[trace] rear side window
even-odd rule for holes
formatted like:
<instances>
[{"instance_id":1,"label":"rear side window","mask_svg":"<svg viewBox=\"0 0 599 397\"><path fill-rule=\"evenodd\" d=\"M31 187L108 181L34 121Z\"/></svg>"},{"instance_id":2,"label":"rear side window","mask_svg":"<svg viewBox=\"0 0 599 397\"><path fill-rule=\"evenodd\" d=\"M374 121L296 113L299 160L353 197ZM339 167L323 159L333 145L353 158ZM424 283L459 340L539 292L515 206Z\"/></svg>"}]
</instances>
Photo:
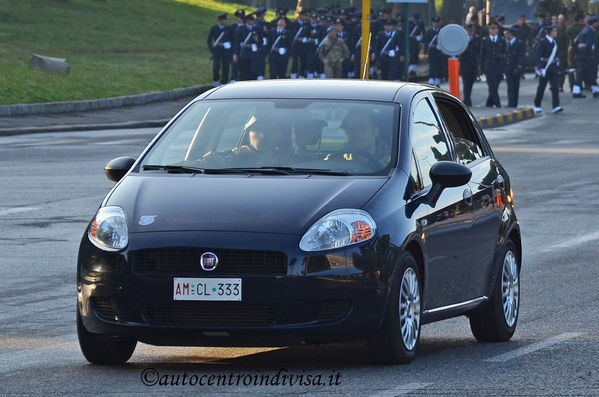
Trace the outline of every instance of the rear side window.
<instances>
[{"instance_id":1,"label":"rear side window","mask_svg":"<svg viewBox=\"0 0 599 397\"><path fill-rule=\"evenodd\" d=\"M447 143L441 129L440 124L435 115L428 101L429 100L423 99L416 105L411 126L412 133L411 133L414 152L420 169L422 182L422 187L425 188L432 184L429 173L432 166L439 161L451 160Z\"/></svg>"},{"instance_id":2,"label":"rear side window","mask_svg":"<svg viewBox=\"0 0 599 397\"><path fill-rule=\"evenodd\" d=\"M436 102L441 115L444 120L453 141L458 162L464 165L476 160L485 156L482 146L473 126L469 116L459 105L451 103L449 100L437 99Z\"/></svg>"}]
</instances>

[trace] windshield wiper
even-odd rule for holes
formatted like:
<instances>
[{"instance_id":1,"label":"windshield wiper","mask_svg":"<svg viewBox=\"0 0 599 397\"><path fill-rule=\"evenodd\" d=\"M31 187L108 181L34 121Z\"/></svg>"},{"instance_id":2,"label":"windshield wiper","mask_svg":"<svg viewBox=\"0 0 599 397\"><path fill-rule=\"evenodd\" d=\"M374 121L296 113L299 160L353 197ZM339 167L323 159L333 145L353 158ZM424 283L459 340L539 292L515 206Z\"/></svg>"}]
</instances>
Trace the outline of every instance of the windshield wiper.
<instances>
[{"instance_id":1,"label":"windshield wiper","mask_svg":"<svg viewBox=\"0 0 599 397\"><path fill-rule=\"evenodd\" d=\"M283 175L300 174L310 174L333 175L351 175L345 171L336 171L324 169L300 168L277 166L268 166L266 167L244 168L233 168L211 169L206 169L204 170L206 174L231 173L249 173L254 172L268 174L279 174Z\"/></svg>"},{"instance_id":2,"label":"windshield wiper","mask_svg":"<svg viewBox=\"0 0 599 397\"><path fill-rule=\"evenodd\" d=\"M203 171L207 174L224 174L247 173L259 173L268 174L283 175L287 175L291 174L290 170L293 168L285 167L251 167L247 168L243 167L244 168L228 168L210 169L206 169Z\"/></svg>"},{"instance_id":3,"label":"windshield wiper","mask_svg":"<svg viewBox=\"0 0 599 397\"><path fill-rule=\"evenodd\" d=\"M179 165L145 165L141 168L144 170L164 170L170 173L203 173L206 171L202 168Z\"/></svg>"},{"instance_id":4,"label":"windshield wiper","mask_svg":"<svg viewBox=\"0 0 599 397\"><path fill-rule=\"evenodd\" d=\"M255 167L225 168L210 168L212 169L180 165L144 165L142 169L145 170L164 170L171 173L191 173L214 174L226 174L249 173L258 173L276 175L308 174L329 175L351 175L345 171L336 171L325 169L299 168L279 166Z\"/></svg>"}]
</instances>

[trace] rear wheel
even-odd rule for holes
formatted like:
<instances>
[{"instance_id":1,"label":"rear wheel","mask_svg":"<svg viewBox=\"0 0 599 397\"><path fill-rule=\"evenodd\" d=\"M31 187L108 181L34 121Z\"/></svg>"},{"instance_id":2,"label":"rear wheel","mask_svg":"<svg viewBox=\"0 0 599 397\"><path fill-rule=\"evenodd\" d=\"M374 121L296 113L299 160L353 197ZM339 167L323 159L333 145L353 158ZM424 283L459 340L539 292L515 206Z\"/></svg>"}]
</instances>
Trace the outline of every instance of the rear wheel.
<instances>
[{"instance_id":1,"label":"rear wheel","mask_svg":"<svg viewBox=\"0 0 599 397\"><path fill-rule=\"evenodd\" d=\"M77 331L79 343L82 352L86 359L92 364L109 365L121 364L127 361L132 355L136 346L137 341L135 339L101 335L91 333L86 330L82 322L79 310L77 308Z\"/></svg>"},{"instance_id":2,"label":"rear wheel","mask_svg":"<svg viewBox=\"0 0 599 397\"><path fill-rule=\"evenodd\" d=\"M476 339L481 342L500 342L509 340L513 335L515 331L519 312L520 292L519 278L520 264L515 245L512 240L508 240L505 245L505 249L501 258L500 268L491 299L486 305L476 310L469 315L470 326L473 334Z\"/></svg>"},{"instance_id":3,"label":"rear wheel","mask_svg":"<svg viewBox=\"0 0 599 397\"><path fill-rule=\"evenodd\" d=\"M370 338L368 344L370 356L374 363L387 364L400 364L409 363L414 359L420 338L421 288L420 275L416 261L411 254L406 253L398 270L394 275L391 286L391 292L387 309L381 330L375 336Z\"/></svg>"}]
</instances>

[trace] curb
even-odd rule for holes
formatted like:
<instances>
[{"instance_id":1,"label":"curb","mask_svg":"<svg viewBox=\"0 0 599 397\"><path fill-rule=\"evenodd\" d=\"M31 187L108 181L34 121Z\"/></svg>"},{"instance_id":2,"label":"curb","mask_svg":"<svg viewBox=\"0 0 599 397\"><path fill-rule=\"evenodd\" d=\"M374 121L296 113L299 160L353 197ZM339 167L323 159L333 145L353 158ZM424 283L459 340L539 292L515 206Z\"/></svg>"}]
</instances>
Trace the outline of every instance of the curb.
<instances>
[{"instance_id":1,"label":"curb","mask_svg":"<svg viewBox=\"0 0 599 397\"><path fill-rule=\"evenodd\" d=\"M528 107L526 108L522 108L509 112L492 116L482 118L478 118L477 121L483 129L488 128L493 128L517 122L534 118L534 112L532 108Z\"/></svg>"},{"instance_id":2,"label":"curb","mask_svg":"<svg viewBox=\"0 0 599 397\"><path fill-rule=\"evenodd\" d=\"M128 106L144 105L150 103L177 99L188 96L196 96L212 88L212 85L198 85L194 86L164 91L160 91L134 95L87 100L68 101L41 103L6 105L0 105L0 117L39 114L77 112L114 108Z\"/></svg>"},{"instance_id":3,"label":"curb","mask_svg":"<svg viewBox=\"0 0 599 397\"><path fill-rule=\"evenodd\" d=\"M40 126L12 128L0 128L0 136L9 136L23 134L62 132L87 131L97 130L118 129L154 128L161 128L165 126L170 119L159 119L157 120L136 121L113 123L83 124L63 125Z\"/></svg>"}]
</instances>

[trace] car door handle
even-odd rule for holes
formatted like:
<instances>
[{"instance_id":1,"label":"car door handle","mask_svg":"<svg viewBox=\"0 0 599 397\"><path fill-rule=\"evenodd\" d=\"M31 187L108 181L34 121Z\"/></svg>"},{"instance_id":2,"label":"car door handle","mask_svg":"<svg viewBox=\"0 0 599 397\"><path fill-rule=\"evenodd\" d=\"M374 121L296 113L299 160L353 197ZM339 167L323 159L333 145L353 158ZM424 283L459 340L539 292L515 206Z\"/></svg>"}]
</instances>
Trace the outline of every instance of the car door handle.
<instances>
[{"instance_id":1,"label":"car door handle","mask_svg":"<svg viewBox=\"0 0 599 397\"><path fill-rule=\"evenodd\" d=\"M463 192L463 198L465 203L469 206L470 206L473 204L472 195L472 191L469 189L465 189Z\"/></svg>"}]
</instances>

